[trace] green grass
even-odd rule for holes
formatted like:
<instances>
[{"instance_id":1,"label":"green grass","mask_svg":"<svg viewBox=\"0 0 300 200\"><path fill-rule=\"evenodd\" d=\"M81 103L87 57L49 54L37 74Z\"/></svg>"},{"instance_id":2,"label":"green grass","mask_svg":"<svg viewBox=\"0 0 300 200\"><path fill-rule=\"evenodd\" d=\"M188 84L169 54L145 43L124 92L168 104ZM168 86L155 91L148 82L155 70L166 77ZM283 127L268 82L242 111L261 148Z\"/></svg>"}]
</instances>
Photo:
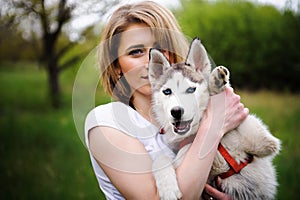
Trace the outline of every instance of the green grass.
<instances>
[{"instance_id":1,"label":"green grass","mask_svg":"<svg viewBox=\"0 0 300 200\"><path fill-rule=\"evenodd\" d=\"M45 72L37 68L34 64L19 63L14 65L6 64L0 66L0 87L1 91L0 106L0 124L1 128L0 141L0 154L1 158L0 167L0 199L105 199L100 191L90 163L88 153L77 134L72 117L71 98L74 76L74 70L67 71L61 78L64 107L59 110L53 110L50 106L47 90L47 78ZM297 199L299 186L298 181L300 174L300 151L298 130L300 129L300 95L294 95L286 93L278 93L263 91L255 93L251 92L239 91L243 102L252 112L258 114L269 127L273 134L282 139L282 152L275 160L278 172L279 187L277 199ZM106 96L98 98L97 103L108 101ZM96 94L102 96L103 91Z\"/></svg>"},{"instance_id":2,"label":"green grass","mask_svg":"<svg viewBox=\"0 0 300 200\"><path fill-rule=\"evenodd\" d=\"M72 117L71 96L73 82L73 78L68 72L62 76L63 94L64 92L63 100L64 104L63 108L59 110L55 110L50 107L50 103L48 99L47 80L45 72L29 64L25 67L19 64L13 68L10 64L0 67L0 87L1 91L0 106L0 124L1 128L0 141L0 154L1 158L0 167L0 199L100 199L104 199L98 188L98 185L90 164L88 153L77 134Z\"/></svg>"}]
</instances>

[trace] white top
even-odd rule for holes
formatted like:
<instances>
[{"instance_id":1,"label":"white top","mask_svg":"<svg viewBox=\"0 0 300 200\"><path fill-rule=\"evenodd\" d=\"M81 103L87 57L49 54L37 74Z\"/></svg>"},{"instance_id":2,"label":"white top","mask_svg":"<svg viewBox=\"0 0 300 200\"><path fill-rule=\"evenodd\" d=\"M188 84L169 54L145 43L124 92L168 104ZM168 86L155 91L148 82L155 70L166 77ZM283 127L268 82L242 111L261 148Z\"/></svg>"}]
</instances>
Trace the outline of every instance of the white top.
<instances>
[{"instance_id":1,"label":"white top","mask_svg":"<svg viewBox=\"0 0 300 200\"><path fill-rule=\"evenodd\" d=\"M89 130L97 126L104 126L114 128L121 131L125 134L129 135L139 140L145 147L151 157L153 158L157 155L164 153L174 159L175 155L163 142L163 135L159 134L159 129L144 118L137 112L129 106L119 102L113 102L103 105L99 106L90 111L86 118L85 125L85 139L90 155L92 165L97 179L100 187L103 192L108 200L124 199L117 189L114 187L109 179L98 164L93 156L90 151L89 146L88 134Z\"/></svg>"}]
</instances>

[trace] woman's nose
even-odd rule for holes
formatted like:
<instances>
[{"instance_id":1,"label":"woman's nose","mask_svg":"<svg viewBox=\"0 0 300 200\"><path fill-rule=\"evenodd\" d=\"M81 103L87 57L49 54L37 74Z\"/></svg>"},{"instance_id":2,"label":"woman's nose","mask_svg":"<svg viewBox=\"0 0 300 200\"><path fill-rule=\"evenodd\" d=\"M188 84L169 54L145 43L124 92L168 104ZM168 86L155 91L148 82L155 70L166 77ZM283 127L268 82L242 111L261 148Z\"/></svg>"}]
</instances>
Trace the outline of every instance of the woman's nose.
<instances>
[{"instance_id":1,"label":"woman's nose","mask_svg":"<svg viewBox=\"0 0 300 200\"><path fill-rule=\"evenodd\" d=\"M145 65L144 63L146 69L150 68L149 67L149 57L150 49L151 48L147 49L144 59L145 59L144 61Z\"/></svg>"}]
</instances>

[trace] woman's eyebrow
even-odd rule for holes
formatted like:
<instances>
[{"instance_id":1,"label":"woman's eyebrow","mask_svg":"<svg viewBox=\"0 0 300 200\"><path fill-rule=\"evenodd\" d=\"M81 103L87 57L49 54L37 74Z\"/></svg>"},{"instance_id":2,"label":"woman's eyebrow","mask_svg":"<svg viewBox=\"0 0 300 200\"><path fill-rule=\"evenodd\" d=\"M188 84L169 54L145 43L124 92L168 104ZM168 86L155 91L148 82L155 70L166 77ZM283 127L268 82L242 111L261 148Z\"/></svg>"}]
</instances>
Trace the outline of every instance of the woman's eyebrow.
<instances>
[{"instance_id":1,"label":"woman's eyebrow","mask_svg":"<svg viewBox=\"0 0 300 200\"><path fill-rule=\"evenodd\" d=\"M142 44L137 44L135 45L129 46L126 50L126 52L130 51L132 49L136 49L143 48L146 46Z\"/></svg>"}]
</instances>

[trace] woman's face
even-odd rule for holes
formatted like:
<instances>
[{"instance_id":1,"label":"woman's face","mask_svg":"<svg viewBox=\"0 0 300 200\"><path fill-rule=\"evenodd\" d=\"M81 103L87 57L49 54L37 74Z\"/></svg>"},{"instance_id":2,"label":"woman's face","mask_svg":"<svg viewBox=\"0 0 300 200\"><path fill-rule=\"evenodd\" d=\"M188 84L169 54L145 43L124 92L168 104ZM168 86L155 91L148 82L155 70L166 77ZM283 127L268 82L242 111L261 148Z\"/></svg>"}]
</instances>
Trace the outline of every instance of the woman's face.
<instances>
[{"instance_id":1,"label":"woman's face","mask_svg":"<svg viewBox=\"0 0 300 200\"><path fill-rule=\"evenodd\" d=\"M118 61L122 72L127 81L130 85L133 90L133 95L139 94L146 95L151 95L151 90L148 78L149 49L154 48L159 48L158 44L156 44L155 39L149 27L144 24L132 24L121 34L120 43L118 50Z\"/></svg>"}]
</instances>

